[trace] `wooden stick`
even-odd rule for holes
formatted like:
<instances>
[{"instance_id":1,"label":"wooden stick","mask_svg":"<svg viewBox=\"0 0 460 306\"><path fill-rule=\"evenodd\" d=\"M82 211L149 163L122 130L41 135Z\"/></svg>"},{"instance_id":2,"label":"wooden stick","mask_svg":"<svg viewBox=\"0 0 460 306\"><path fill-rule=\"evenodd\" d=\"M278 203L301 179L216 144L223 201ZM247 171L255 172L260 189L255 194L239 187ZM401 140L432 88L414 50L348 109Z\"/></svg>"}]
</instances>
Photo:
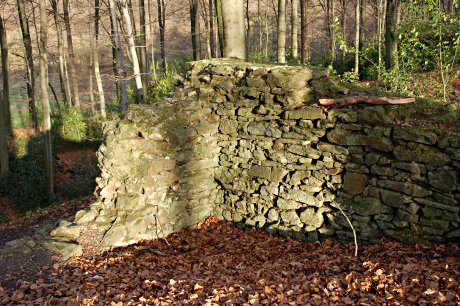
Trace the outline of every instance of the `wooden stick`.
<instances>
[{"instance_id":1,"label":"wooden stick","mask_svg":"<svg viewBox=\"0 0 460 306\"><path fill-rule=\"evenodd\" d=\"M332 99L319 99L320 104L324 106L333 107L338 107L356 104L359 103L365 103L375 105L395 105L413 103L415 102L415 98L409 98L387 97L365 96L357 96L355 97L351 97Z\"/></svg>"}]
</instances>

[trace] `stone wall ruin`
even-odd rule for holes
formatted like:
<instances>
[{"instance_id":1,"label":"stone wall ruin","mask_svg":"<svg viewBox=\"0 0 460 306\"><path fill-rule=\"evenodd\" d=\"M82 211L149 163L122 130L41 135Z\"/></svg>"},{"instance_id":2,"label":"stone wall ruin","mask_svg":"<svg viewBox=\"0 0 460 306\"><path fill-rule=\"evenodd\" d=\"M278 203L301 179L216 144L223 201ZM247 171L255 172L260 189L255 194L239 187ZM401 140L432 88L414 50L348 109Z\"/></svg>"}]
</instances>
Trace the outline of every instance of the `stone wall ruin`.
<instances>
[{"instance_id":1,"label":"stone wall ruin","mask_svg":"<svg viewBox=\"0 0 460 306\"><path fill-rule=\"evenodd\" d=\"M100 233L102 244L106 246L122 246L144 239L156 239L187 227L192 227L210 215L246 226L260 227L273 233L312 241L329 239L352 240L352 233L338 206L350 217L361 243L376 243L385 235L407 242L458 241L460 236L460 138L436 129L404 127L397 125L388 110L395 107L370 106L354 109L323 110L315 105L320 97L339 97L356 93L330 78L326 70L315 68L259 65L223 59L190 63L186 77L176 77L177 90L168 98L151 106L133 105L122 119L107 122L105 143L98 152L102 174L98 181L99 200L89 210L79 212L72 224L64 224L52 232L53 237L69 244L78 239L65 237L66 231L90 225Z\"/></svg>"}]
</instances>

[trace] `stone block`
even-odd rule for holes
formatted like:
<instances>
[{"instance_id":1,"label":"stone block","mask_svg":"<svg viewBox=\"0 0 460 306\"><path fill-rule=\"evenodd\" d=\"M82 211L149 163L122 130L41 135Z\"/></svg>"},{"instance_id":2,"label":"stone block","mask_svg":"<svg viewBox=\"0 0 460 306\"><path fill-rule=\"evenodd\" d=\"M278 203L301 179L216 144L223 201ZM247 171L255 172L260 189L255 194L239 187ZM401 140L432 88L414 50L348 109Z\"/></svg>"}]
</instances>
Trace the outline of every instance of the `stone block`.
<instances>
[{"instance_id":1,"label":"stone block","mask_svg":"<svg viewBox=\"0 0 460 306\"><path fill-rule=\"evenodd\" d=\"M430 171L428 174L429 182L431 186L445 192L451 192L457 189L458 180L458 176L456 171L444 171L441 170L437 171Z\"/></svg>"},{"instance_id":2,"label":"stone block","mask_svg":"<svg viewBox=\"0 0 460 306\"><path fill-rule=\"evenodd\" d=\"M416 142L424 144L432 145L436 143L438 139L438 135L432 132L423 129L417 128L404 128L396 126L393 131L393 138L407 141Z\"/></svg>"},{"instance_id":3,"label":"stone block","mask_svg":"<svg viewBox=\"0 0 460 306\"><path fill-rule=\"evenodd\" d=\"M363 174L347 172L344 176L344 188L347 194L352 196L360 194L363 192L366 186L368 178L367 175Z\"/></svg>"}]
</instances>

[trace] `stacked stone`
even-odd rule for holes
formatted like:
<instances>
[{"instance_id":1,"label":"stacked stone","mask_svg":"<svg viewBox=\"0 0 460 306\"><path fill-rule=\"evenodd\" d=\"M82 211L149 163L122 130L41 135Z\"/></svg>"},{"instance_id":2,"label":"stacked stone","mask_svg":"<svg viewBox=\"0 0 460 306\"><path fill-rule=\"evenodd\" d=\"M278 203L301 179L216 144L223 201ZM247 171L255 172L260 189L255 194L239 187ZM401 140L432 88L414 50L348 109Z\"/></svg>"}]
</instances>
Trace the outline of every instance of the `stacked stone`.
<instances>
[{"instance_id":1,"label":"stacked stone","mask_svg":"<svg viewBox=\"0 0 460 306\"><path fill-rule=\"evenodd\" d=\"M98 202L92 205L89 210L77 213L74 224L63 224L52 232L53 239L77 241L78 237L65 236L60 233L88 224L98 230L103 247L128 245L143 239L154 239L166 236L181 229L194 226L212 213L218 189L214 179L214 170L218 163L218 153L220 149L214 136L219 125L207 117L211 111L201 107L198 110L192 100L185 98L180 101L167 99L153 106L132 105L123 119L115 120L107 123L105 129L105 141L98 152L99 165L102 171L97 181Z\"/></svg>"},{"instance_id":2,"label":"stacked stone","mask_svg":"<svg viewBox=\"0 0 460 306\"><path fill-rule=\"evenodd\" d=\"M108 122L105 130L106 140L98 153L102 173L98 181L99 200L86 211L79 212L74 223L65 224L53 231L55 239L61 241L74 240L79 227L91 225L99 231L103 246L124 246L142 239L154 239L196 224L212 214L244 226L255 226L274 233L312 241L328 239L352 240L352 232L340 209L350 218L361 242L376 243L385 235L407 242L458 241L460 236L460 137L448 135L445 131L397 126L384 108L370 106L359 109L324 110L314 105L321 97L340 97L355 93L329 76L326 70L317 68L259 65L224 59L191 63L185 76L175 78L177 90L168 98L152 106L132 106L123 119Z\"/></svg>"},{"instance_id":3,"label":"stacked stone","mask_svg":"<svg viewBox=\"0 0 460 306\"><path fill-rule=\"evenodd\" d=\"M272 232L310 240L337 239L345 241L352 239L352 231L338 208L339 205L350 217L361 242L376 243L385 235L408 242L451 241L460 237L459 223L460 197L459 175L460 139L440 131L395 126L383 107L366 107L361 110L342 109L328 112L309 104L317 102L318 97L338 97L347 93L347 89L330 79L324 70L308 68L256 66L228 61L194 63L189 72L186 81L200 88L199 96L201 100L210 100L214 115L219 117L220 160L216 178L222 189L215 215L242 224L260 227Z\"/></svg>"}]
</instances>

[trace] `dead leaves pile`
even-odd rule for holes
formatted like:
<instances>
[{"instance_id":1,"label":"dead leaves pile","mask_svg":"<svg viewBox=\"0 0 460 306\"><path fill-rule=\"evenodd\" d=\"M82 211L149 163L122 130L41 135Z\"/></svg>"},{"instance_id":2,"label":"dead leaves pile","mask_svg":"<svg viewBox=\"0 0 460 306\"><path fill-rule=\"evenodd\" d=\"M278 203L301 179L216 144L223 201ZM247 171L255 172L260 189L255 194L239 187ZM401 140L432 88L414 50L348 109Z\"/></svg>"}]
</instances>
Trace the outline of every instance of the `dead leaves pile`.
<instances>
[{"instance_id":1,"label":"dead leaves pile","mask_svg":"<svg viewBox=\"0 0 460 306\"><path fill-rule=\"evenodd\" d=\"M75 258L62 265L55 264L50 270L50 277L32 282L18 281L16 291L8 292L0 286L0 305L19 304L42 305L46 304L125 305L308 305L342 304L355 305L390 304L394 305L421 304L434 304L457 305L460 301L460 251L457 245L409 246L393 241L383 240L380 245L363 247L358 258L353 257L354 246L329 241L322 243L307 243L276 237L255 229L244 231L234 227L229 223L209 220L198 229L183 231L159 241L144 241L126 248L118 248L96 256Z\"/></svg>"}]
</instances>

